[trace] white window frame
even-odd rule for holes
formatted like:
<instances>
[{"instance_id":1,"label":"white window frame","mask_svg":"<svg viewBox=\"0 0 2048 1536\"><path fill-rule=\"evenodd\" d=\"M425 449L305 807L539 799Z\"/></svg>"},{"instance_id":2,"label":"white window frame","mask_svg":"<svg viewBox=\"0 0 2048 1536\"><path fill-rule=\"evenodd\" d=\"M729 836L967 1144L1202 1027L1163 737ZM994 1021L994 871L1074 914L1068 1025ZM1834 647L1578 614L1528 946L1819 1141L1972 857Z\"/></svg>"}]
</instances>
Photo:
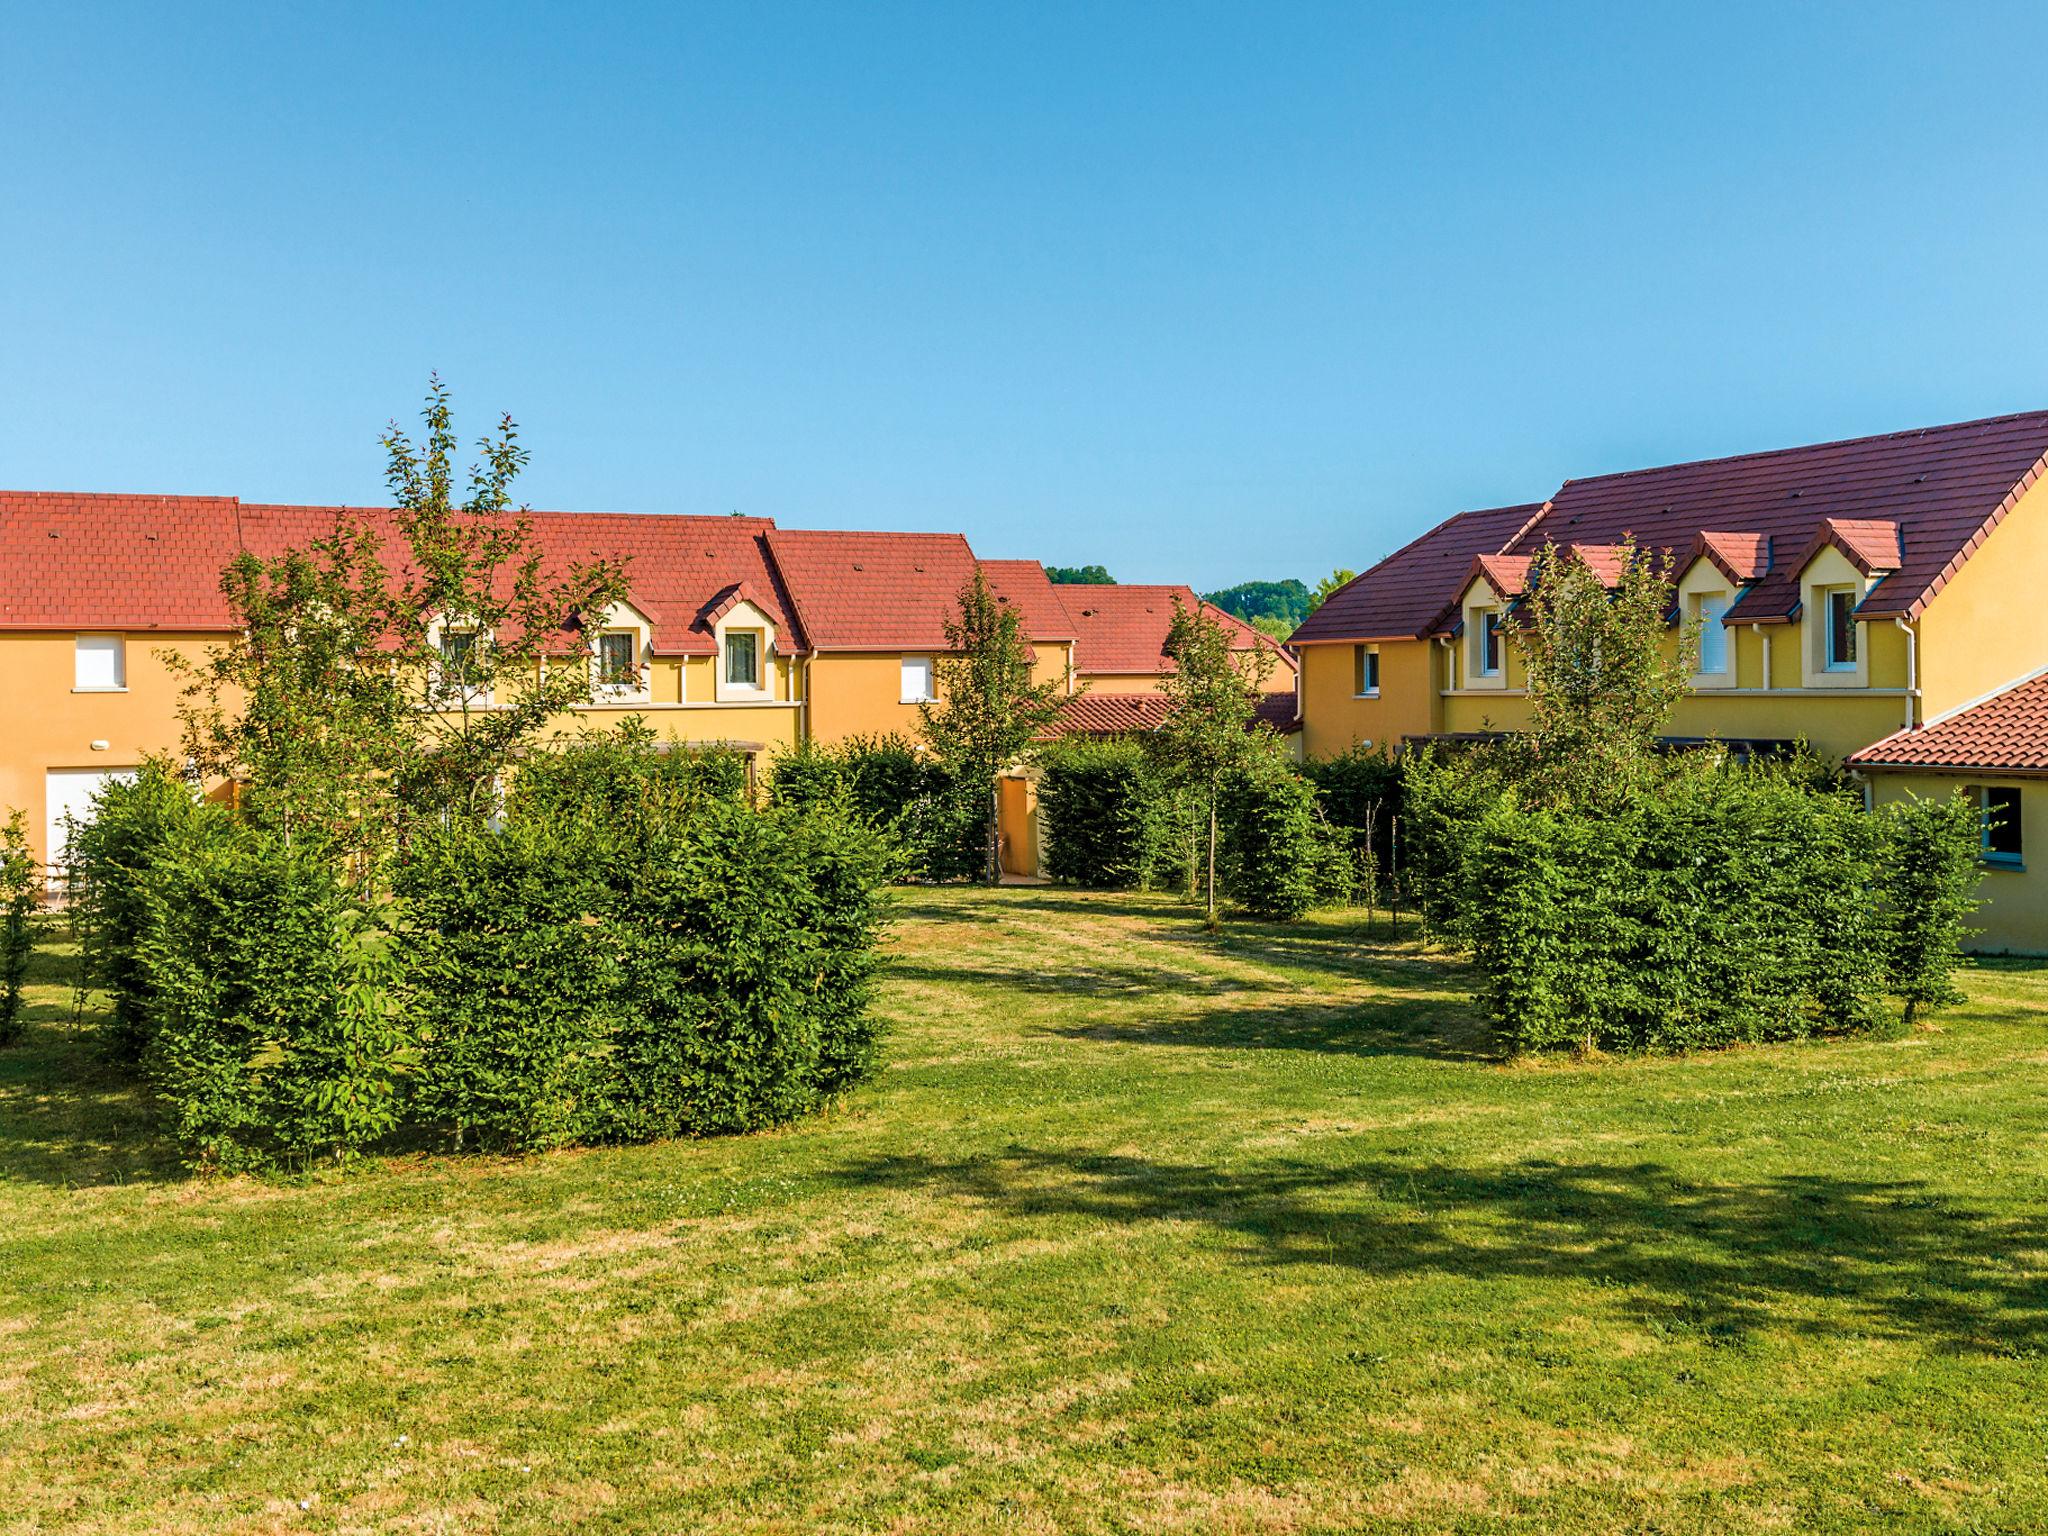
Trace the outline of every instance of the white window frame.
<instances>
[{"instance_id":1,"label":"white window frame","mask_svg":"<svg viewBox=\"0 0 2048 1536\"><path fill-rule=\"evenodd\" d=\"M742 599L714 623L715 653L713 659L714 700L728 703L759 703L774 701L776 676L773 659L776 634L774 624L767 614L750 600ZM738 634L749 634L754 638L756 682L752 685L728 681L731 638Z\"/></svg>"},{"instance_id":2,"label":"white window frame","mask_svg":"<svg viewBox=\"0 0 2048 1536\"><path fill-rule=\"evenodd\" d=\"M1697 558L1679 580L1677 591L1678 610L1687 623L1698 625L1699 648L1689 685L1696 690L1730 689L1737 685L1740 663L1734 630L1720 620L1740 598L1742 588L1704 556ZM1710 629L1717 632L1723 666L1710 671L1707 666ZM1721 614L1710 614L1709 609L1718 602Z\"/></svg>"},{"instance_id":3,"label":"white window frame","mask_svg":"<svg viewBox=\"0 0 2048 1536\"><path fill-rule=\"evenodd\" d=\"M1980 862L1989 868L2005 870L2025 870L2024 823L2024 791L2015 785L1981 785L1968 786L1978 806L1980 831ZM1991 847L1990 800L1994 792L2013 797L2014 829L2021 845L2016 851L1993 851Z\"/></svg>"},{"instance_id":4,"label":"white window frame","mask_svg":"<svg viewBox=\"0 0 2048 1536\"><path fill-rule=\"evenodd\" d=\"M1856 670L1862 647L1858 642L1858 623L1853 614L1859 596L1853 587L1831 587L1822 589L1824 630L1822 640L1824 669L1831 672L1852 672ZM1838 638L1846 641L1847 657L1838 656Z\"/></svg>"},{"instance_id":5,"label":"white window frame","mask_svg":"<svg viewBox=\"0 0 2048 1536\"><path fill-rule=\"evenodd\" d=\"M904 654L900 659L899 674L899 703L908 704L937 702L935 659L929 655ZM913 692L911 686L912 670L915 666L921 670L922 692Z\"/></svg>"},{"instance_id":6,"label":"white window frame","mask_svg":"<svg viewBox=\"0 0 2048 1536\"><path fill-rule=\"evenodd\" d=\"M1354 696L1358 698L1376 698L1380 696L1380 649L1378 644L1358 644L1354 649L1353 665L1354 671Z\"/></svg>"},{"instance_id":7,"label":"white window frame","mask_svg":"<svg viewBox=\"0 0 2048 1536\"><path fill-rule=\"evenodd\" d=\"M1505 679L1505 639L1501 608L1488 606L1473 609L1473 639L1472 674L1474 678Z\"/></svg>"},{"instance_id":8,"label":"white window frame","mask_svg":"<svg viewBox=\"0 0 2048 1536\"><path fill-rule=\"evenodd\" d=\"M428 643L431 654L429 683L430 697L428 708L438 711L491 709L495 705L490 688L467 689L459 692L447 682L443 669L446 639L451 635L473 635L477 644L488 643L491 634L487 627L457 619L439 617L430 622L428 629Z\"/></svg>"},{"instance_id":9,"label":"white window frame","mask_svg":"<svg viewBox=\"0 0 2048 1536\"><path fill-rule=\"evenodd\" d=\"M75 636L73 693L123 693L128 692L125 661L125 635L118 633L81 633ZM88 656L111 658L110 674L113 681L88 681L85 662ZM108 675L97 670L95 675Z\"/></svg>"},{"instance_id":10,"label":"white window frame","mask_svg":"<svg viewBox=\"0 0 2048 1536\"><path fill-rule=\"evenodd\" d=\"M1802 683L1817 690L1868 687L1870 639L1868 622L1853 617L1853 609L1863 600L1871 584L1839 550L1830 545L1818 551L1801 576L1801 634ZM1853 662L1836 663L1832 660L1831 633L1831 598L1838 593L1846 596L1851 609L1856 653Z\"/></svg>"}]
</instances>

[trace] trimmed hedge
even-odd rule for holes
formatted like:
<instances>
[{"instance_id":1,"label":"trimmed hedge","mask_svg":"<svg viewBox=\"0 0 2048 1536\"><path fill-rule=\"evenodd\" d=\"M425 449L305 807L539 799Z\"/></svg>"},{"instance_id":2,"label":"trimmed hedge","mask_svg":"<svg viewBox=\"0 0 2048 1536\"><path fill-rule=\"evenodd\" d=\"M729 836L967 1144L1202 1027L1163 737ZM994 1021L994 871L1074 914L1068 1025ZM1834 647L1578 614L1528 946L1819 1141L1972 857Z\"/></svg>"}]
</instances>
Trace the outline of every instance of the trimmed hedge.
<instances>
[{"instance_id":1,"label":"trimmed hedge","mask_svg":"<svg viewBox=\"0 0 2048 1536\"><path fill-rule=\"evenodd\" d=\"M506 817L541 817L578 814L586 810L621 812L650 796L681 805L708 797L738 803L749 794L747 760L743 753L721 748L679 748L663 742L635 716L613 731L591 731L561 739L527 756L518 766L506 798Z\"/></svg>"},{"instance_id":2,"label":"trimmed hedge","mask_svg":"<svg viewBox=\"0 0 2048 1536\"><path fill-rule=\"evenodd\" d=\"M1350 841L1323 817L1314 787L1287 762L1268 757L1226 777L1218 806L1222 834L1218 860L1222 884L1232 899L1256 917L1285 921L1296 919L1318 904L1346 899L1351 892L1353 851Z\"/></svg>"},{"instance_id":3,"label":"trimmed hedge","mask_svg":"<svg viewBox=\"0 0 2048 1536\"><path fill-rule=\"evenodd\" d=\"M1368 904L1376 904L1379 894L1396 875L1396 833L1402 816L1404 775L1401 758L1390 750L1355 746L1339 754L1304 762L1301 772L1316 789L1322 812L1331 825L1343 831L1352 847L1354 863L1353 887Z\"/></svg>"},{"instance_id":4,"label":"trimmed hedge","mask_svg":"<svg viewBox=\"0 0 2048 1536\"><path fill-rule=\"evenodd\" d=\"M28 962L33 946L32 919L41 898L41 868L29 849L25 814L14 809L0 825L0 1047L17 1042L25 1029L22 1006Z\"/></svg>"},{"instance_id":5,"label":"trimmed hedge","mask_svg":"<svg viewBox=\"0 0 2048 1536\"><path fill-rule=\"evenodd\" d=\"M1880 1020L1884 995L1939 999L1959 958L1975 824L1954 811L1867 814L1855 797L1810 787L1793 775L1761 769L1680 765L1662 775L1656 795L1595 814L1568 807L1531 807L1485 761L1411 766L1408 785L1419 892L1435 926L1471 948L1496 1032L1511 1050L1693 1048L1864 1030Z\"/></svg>"},{"instance_id":6,"label":"trimmed hedge","mask_svg":"<svg viewBox=\"0 0 2048 1536\"><path fill-rule=\"evenodd\" d=\"M658 814L513 821L499 835L461 829L426 836L403 876L420 1054L419 1117L452 1130L459 1143L514 1150L753 1129L793 1119L871 1072L877 1049L869 1004L884 855L873 836L828 809L757 811L721 800L703 800L681 819Z\"/></svg>"},{"instance_id":7,"label":"trimmed hedge","mask_svg":"<svg viewBox=\"0 0 2048 1536\"><path fill-rule=\"evenodd\" d=\"M1188 862L1187 811L1141 744L1126 737L1102 740L1070 739L1046 753L1038 786L1038 806L1045 873L1055 880L1098 889L1162 889L1185 882Z\"/></svg>"},{"instance_id":8,"label":"trimmed hedge","mask_svg":"<svg viewBox=\"0 0 2048 1536\"><path fill-rule=\"evenodd\" d=\"M787 807L834 802L861 823L886 834L901 856L898 877L933 881L978 877L983 870L990 805L985 790L961 785L951 772L904 735L853 736L832 747L807 741L776 758L770 782L771 803Z\"/></svg>"},{"instance_id":9,"label":"trimmed hedge","mask_svg":"<svg viewBox=\"0 0 2048 1536\"><path fill-rule=\"evenodd\" d=\"M257 830L220 806L203 806L161 844L141 873L136 893L143 919L134 958L144 985L148 1036L141 1060L169 1132L197 1165L232 1170L346 1155L379 1140L398 1123L397 1085L407 1043L398 1012L391 938L376 916L357 908L323 850Z\"/></svg>"}]
</instances>

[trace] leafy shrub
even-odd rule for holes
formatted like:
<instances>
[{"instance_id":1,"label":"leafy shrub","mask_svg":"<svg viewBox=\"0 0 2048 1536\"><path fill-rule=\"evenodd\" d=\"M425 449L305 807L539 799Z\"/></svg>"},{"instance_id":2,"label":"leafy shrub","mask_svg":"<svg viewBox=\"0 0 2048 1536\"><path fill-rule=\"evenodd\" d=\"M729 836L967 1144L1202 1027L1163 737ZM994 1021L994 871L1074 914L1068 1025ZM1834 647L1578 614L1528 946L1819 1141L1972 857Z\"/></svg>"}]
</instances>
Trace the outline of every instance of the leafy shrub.
<instances>
[{"instance_id":1,"label":"leafy shrub","mask_svg":"<svg viewBox=\"0 0 2048 1536\"><path fill-rule=\"evenodd\" d=\"M383 1137L398 1121L397 1082L406 1047L394 993L395 965L381 918L355 905L326 850L255 829L222 807L207 805L172 830L140 876L141 933L135 954L147 1024L143 1065L170 1134L197 1166L228 1170L346 1155Z\"/></svg>"},{"instance_id":2,"label":"leafy shrub","mask_svg":"<svg viewBox=\"0 0 2048 1536\"><path fill-rule=\"evenodd\" d=\"M685 748L662 740L636 716L609 731L586 731L539 746L520 762L506 798L507 818L541 819L593 810L619 812L649 796L681 804L706 797L741 802L750 791L746 756L724 748Z\"/></svg>"},{"instance_id":3,"label":"leafy shrub","mask_svg":"<svg viewBox=\"0 0 2048 1536\"><path fill-rule=\"evenodd\" d=\"M868 1003L885 854L875 837L826 803L761 810L707 797L682 808L648 800L619 814L512 820L500 835L455 828L428 835L403 876L420 1032L419 1113L478 1145L518 1149L742 1130L786 1121L858 1081L873 1068L877 1039Z\"/></svg>"},{"instance_id":4,"label":"leafy shrub","mask_svg":"<svg viewBox=\"0 0 2048 1536\"><path fill-rule=\"evenodd\" d=\"M1037 794L1046 874L1059 881L1090 887L1110 889L1152 889L1185 875L1184 816L1177 796L1141 744L1128 738L1074 739L1061 743L1046 754Z\"/></svg>"},{"instance_id":5,"label":"leafy shrub","mask_svg":"<svg viewBox=\"0 0 2048 1536\"><path fill-rule=\"evenodd\" d=\"M1908 1022L1921 1010L1962 1000L1954 981L1979 880L1980 812L1968 796L1958 793L1941 799L1910 798L1886 805L1879 811L1879 887L1883 910L1889 990L1905 1001Z\"/></svg>"},{"instance_id":6,"label":"leafy shrub","mask_svg":"<svg viewBox=\"0 0 2048 1536\"><path fill-rule=\"evenodd\" d=\"M1374 905L1382 888L1395 874L1396 836L1403 810L1403 761L1390 750L1354 746L1341 753L1303 763L1302 772L1316 790L1322 813L1330 824L1344 832L1352 853L1354 890Z\"/></svg>"},{"instance_id":7,"label":"leafy shrub","mask_svg":"<svg viewBox=\"0 0 2048 1536\"><path fill-rule=\"evenodd\" d=\"M1219 860L1224 887L1235 901L1256 916L1280 920L1296 919L1320 902L1343 899L1350 894L1352 853L1349 842L1322 817L1313 786L1288 763L1268 755L1224 776L1219 810L1223 834Z\"/></svg>"},{"instance_id":8,"label":"leafy shrub","mask_svg":"<svg viewBox=\"0 0 2048 1536\"><path fill-rule=\"evenodd\" d=\"M32 917L40 901L41 867L30 852L24 813L14 809L0 826L0 1047L17 1042L25 1028L22 1004L27 968L32 946Z\"/></svg>"},{"instance_id":9,"label":"leafy shrub","mask_svg":"<svg viewBox=\"0 0 2048 1536\"><path fill-rule=\"evenodd\" d=\"M69 844L68 893L81 947L81 962L86 980L109 993L112 1021L104 1039L113 1058L131 1063L141 1060L150 1032L149 983L139 958L148 914L144 882L161 849L177 834L190 829L203 813L189 786L164 759L146 759L133 782L110 780L95 794L90 821L73 829Z\"/></svg>"},{"instance_id":10,"label":"leafy shrub","mask_svg":"<svg viewBox=\"0 0 2048 1536\"><path fill-rule=\"evenodd\" d=\"M807 742L777 758L771 782L772 803L789 807L834 801L861 823L886 834L901 854L898 875L915 879L944 880L971 877L981 872L990 807L979 789L961 784L943 765L898 732L871 736L853 736L832 747Z\"/></svg>"}]
</instances>

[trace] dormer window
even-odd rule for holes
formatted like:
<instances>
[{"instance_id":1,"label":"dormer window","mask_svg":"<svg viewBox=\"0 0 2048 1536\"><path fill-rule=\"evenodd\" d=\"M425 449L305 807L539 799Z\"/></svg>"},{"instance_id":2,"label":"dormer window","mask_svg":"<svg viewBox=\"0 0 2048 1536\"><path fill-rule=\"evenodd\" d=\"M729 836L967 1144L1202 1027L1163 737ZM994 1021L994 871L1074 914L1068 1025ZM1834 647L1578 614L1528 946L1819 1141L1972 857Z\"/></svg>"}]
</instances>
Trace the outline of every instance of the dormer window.
<instances>
[{"instance_id":1,"label":"dormer window","mask_svg":"<svg viewBox=\"0 0 2048 1536\"><path fill-rule=\"evenodd\" d=\"M1502 642L1502 617L1499 610L1490 608L1477 611L1476 617L1478 629L1475 638L1474 670L1478 676L1499 677L1503 669Z\"/></svg>"},{"instance_id":2,"label":"dormer window","mask_svg":"<svg viewBox=\"0 0 2048 1536\"><path fill-rule=\"evenodd\" d=\"M601 634L598 638L596 661L599 686L614 688L632 687L637 684L638 676L634 653L634 637L630 632L614 631Z\"/></svg>"},{"instance_id":3,"label":"dormer window","mask_svg":"<svg viewBox=\"0 0 2048 1536\"><path fill-rule=\"evenodd\" d=\"M473 627L459 628L442 626L432 636L435 657L433 682L436 705L445 708L488 708L493 701L484 677L485 659L481 646L483 632Z\"/></svg>"},{"instance_id":4,"label":"dormer window","mask_svg":"<svg viewBox=\"0 0 2048 1536\"><path fill-rule=\"evenodd\" d=\"M732 630L726 632L724 640L724 681L728 686L760 689L760 633L752 630Z\"/></svg>"},{"instance_id":5,"label":"dormer window","mask_svg":"<svg viewBox=\"0 0 2048 1536\"><path fill-rule=\"evenodd\" d=\"M1854 612L1858 599L1854 588L1832 588L1825 591L1825 665L1828 670L1854 672L1858 665L1857 626Z\"/></svg>"},{"instance_id":6,"label":"dormer window","mask_svg":"<svg viewBox=\"0 0 2048 1536\"><path fill-rule=\"evenodd\" d=\"M1729 636L1723 620L1731 605L1730 595L1726 591L1702 592L1698 597L1695 612L1698 623L1698 673L1707 676L1725 676L1729 669Z\"/></svg>"}]
</instances>

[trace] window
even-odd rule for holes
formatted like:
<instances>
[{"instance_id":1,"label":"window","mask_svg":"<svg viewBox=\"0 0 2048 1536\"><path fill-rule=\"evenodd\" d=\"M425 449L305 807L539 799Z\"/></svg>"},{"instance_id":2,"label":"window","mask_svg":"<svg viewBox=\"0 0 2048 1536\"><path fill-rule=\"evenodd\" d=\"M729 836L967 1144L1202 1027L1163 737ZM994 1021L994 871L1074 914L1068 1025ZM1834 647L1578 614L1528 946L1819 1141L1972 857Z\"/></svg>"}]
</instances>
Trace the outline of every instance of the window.
<instances>
[{"instance_id":1,"label":"window","mask_svg":"<svg viewBox=\"0 0 2048 1536\"><path fill-rule=\"evenodd\" d=\"M1730 606L1729 594L1725 592L1700 593L1697 604L1697 616L1699 623L1699 653L1697 670L1701 675L1724 676L1729 670L1728 632L1722 621Z\"/></svg>"},{"instance_id":2,"label":"window","mask_svg":"<svg viewBox=\"0 0 2048 1536\"><path fill-rule=\"evenodd\" d=\"M904 656L901 665L901 701L907 703L935 701L933 665L932 658L925 656Z\"/></svg>"},{"instance_id":3,"label":"window","mask_svg":"<svg viewBox=\"0 0 2048 1536\"><path fill-rule=\"evenodd\" d=\"M639 680L635 659L635 636L629 631L603 632L598 638L596 659L599 685L629 689L636 688Z\"/></svg>"},{"instance_id":4,"label":"window","mask_svg":"<svg viewBox=\"0 0 2048 1536\"><path fill-rule=\"evenodd\" d=\"M1361 697L1373 697L1379 694L1379 666L1380 658L1377 645L1360 645L1355 648L1355 693Z\"/></svg>"},{"instance_id":5,"label":"window","mask_svg":"<svg viewBox=\"0 0 2048 1536\"><path fill-rule=\"evenodd\" d=\"M1825 595L1826 651L1826 668L1832 671L1855 670L1857 665L1857 623L1853 616L1857 598L1856 590L1849 588L1829 589Z\"/></svg>"},{"instance_id":6,"label":"window","mask_svg":"<svg viewBox=\"0 0 2048 1536\"><path fill-rule=\"evenodd\" d=\"M487 707L491 701L488 689L479 685L484 662L479 650L480 631L470 629L444 629L439 632L436 644L440 656L436 689L444 702L457 702L466 707Z\"/></svg>"},{"instance_id":7,"label":"window","mask_svg":"<svg viewBox=\"0 0 2048 1536\"><path fill-rule=\"evenodd\" d=\"M725 682L729 685L760 688L760 635L754 631L731 631L725 636Z\"/></svg>"},{"instance_id":8,"label":"window","mask_svg":"<svg viewBox=\"0 0 2048 1536\"><path fill-rule=\"evenodd\" d=\"M1973 786L1971 791L1979 803L1981 826L1981 857L1988 864L2019 868L2023 861L2021 790L2009 787Z\"/></svg>"},{"instance_id":9,"label":"window","mask_svg":"<svg viewBox=\"0 0 2048 1536\"><path fill-rule=\"evenodd\" d=\"M1496 609L1486 609L1477 612L1479 631L1476 640L1475 671L1480 675L1490 677L1499 676L1502 671L1502 624L1500 612Z\"/></svg>"},{"instance_id":10,"label":"window","mask_svg":"<svg viewBox=\"0 0 2048 1536\"><path fill-rule=\"evenodd\" d=\"M75 638L74 689L84 691L117 691L125 688L125 641L120 635L82 635Z\"/></svg>"}]
</instances>

